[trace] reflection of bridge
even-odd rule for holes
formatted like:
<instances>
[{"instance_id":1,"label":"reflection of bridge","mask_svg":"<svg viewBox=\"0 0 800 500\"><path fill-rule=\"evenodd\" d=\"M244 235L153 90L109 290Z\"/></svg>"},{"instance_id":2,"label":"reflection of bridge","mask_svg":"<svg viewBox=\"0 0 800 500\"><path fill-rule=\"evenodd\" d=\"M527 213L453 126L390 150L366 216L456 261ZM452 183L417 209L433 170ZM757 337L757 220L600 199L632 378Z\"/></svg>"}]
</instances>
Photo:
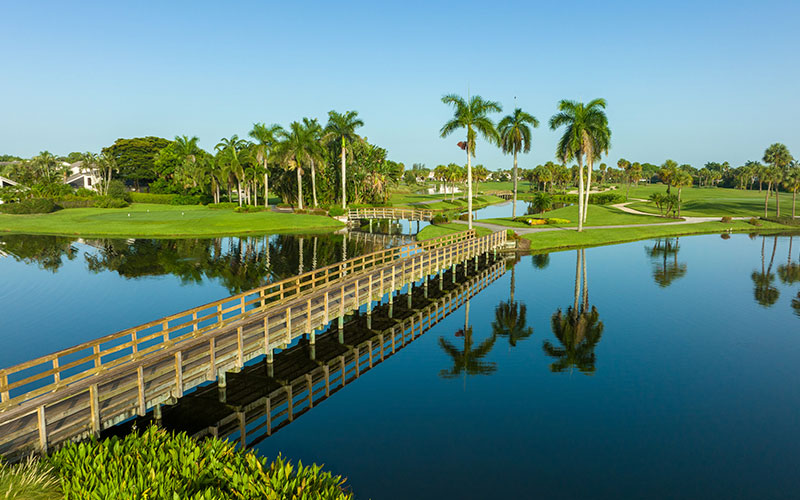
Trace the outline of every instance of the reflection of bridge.
<instances>
[{"instance_id":1,"label":"reflection of bridge","mask_svg":"<svg viewBox=\"0 0 800 500\"><path fill-rule=\"evenodd\" d=\"M284 348L300 335L309 334L314 343L315 332L324 328L334 319L342 329L346 313L365 305L370 312L374 301L403 287L421 281L425 289L431 277L457 265L489 254L505 243L505 231L478 238L472 230L432 240L375 252L267 285L66 349L0 371L0 455L36 447L41 451L67 440L95 434L137 414L144 415L148 409L183 396L186 391L218 378L224 383L226 371L239 371L247 361L265 354L270 361L275 349Z\"/></svg>"},{"instance_id":2,"label":"reflection of bridge","mask_svg":"<svg viewBox=\"0 0 800 500\"><path fill-rule=\"evenodd\" d=\"M414 235L370 233L360 231L354 231L352 230L347 232L346 238L350 241L354 241L358 243L364 242L382 246L382 247L387 248L409 244L415 240Z\"/></svg>"},{"instance_id":3,"label":"reflection of bridge","mask_svg":"<svg viewBox=\"0 0 800 500\"><path fill-rule=\"evenodd\" d=\"M499 277L505 272L505 264L501 262L475 268L468 264L433 279L429 291L416 290L410 298L410 305L403 300L377 307L370 316L356 314L340 331L335 326L317 337L312 344L308 338L274 356L273 364L265 361L245 367L238 373L227 374L224 385L218 383L207 385L167 406L118 428L110 429L111 433L127 432L132 424L142 428L154 420L167 429L186 432L196 437L211 435L238 440L243 448L254 445L295 420L419 337Z\"/></svg>"},{"instance_id":4,"label":"reflection of bridge","mask_svg":"<svg viewBox=\"0 0 800 500\"><path fill-rule=\"evenodd\" d=\"M385 207L366 207L368 208L349 209L348 216L349 220L362 219L401 220L420 221L431 221L433 217L433 211L429 209L409 209Z\"/></svg>"}]
</instances>

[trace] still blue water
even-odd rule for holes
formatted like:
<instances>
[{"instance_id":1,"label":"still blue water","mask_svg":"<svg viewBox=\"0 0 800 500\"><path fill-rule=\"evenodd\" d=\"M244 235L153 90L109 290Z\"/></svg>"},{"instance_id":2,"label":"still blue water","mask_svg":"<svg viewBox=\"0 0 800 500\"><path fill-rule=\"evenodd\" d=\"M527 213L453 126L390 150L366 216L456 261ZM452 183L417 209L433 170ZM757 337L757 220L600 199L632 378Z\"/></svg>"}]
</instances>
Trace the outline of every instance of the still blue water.
<instances>
[{"instance_id":1,"label":"still blue water","mask_svg":"<svg viewBox=\"0 0 800 500\"><path fill-rule=\"evenodd\" d=\"M258 453L318 463L345 477L358 498L797 498L800 494L800 416L797 363L800 358L800 237L733 235L727 239L714 235L632 243L519 258L509 271L470 301L469 323L473 329L473 346L490 347L470 370L459 370L443 345L464 349L465 307L460 308L414 342L258 445ZM194 249L193 257L165 259L157 277L138 267L127 268L108 256L111 270L89 271L86 258L94 247L73 242L79 253L54 271L40 268L42 261L0 257L0 298L4 306L0 326L1 366L206 301L253 282L206 270L198 280L187 280L184 261L211 261L208 251ZM281 250L292 253L294 239L274 247L272 266L290 271L298 259L274 260ZM516 312L516 338L513 342L501 327L510 309ZM570 307L577 302L587 314L574 316L583 333L570 335ZM585 287L575 296L576 264L586 268ZM236 250L236 238L224 242Z\"/></svg>"}]
</instances>

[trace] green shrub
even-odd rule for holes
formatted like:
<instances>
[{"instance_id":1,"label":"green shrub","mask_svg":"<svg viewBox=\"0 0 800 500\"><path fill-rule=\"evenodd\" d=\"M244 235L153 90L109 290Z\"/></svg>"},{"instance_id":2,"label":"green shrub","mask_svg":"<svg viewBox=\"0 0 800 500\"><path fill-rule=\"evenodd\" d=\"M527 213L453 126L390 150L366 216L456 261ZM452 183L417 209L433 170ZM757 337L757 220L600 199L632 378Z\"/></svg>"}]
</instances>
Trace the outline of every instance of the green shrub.
<instances>
[{"instance_id":1,"label":"green shrub","mask_svg":"<svg viewBox=\"0 0 800 500\"><path fill-rule=\"evenodd\" d=\"M132 202L139 203L162 204L172 204L172 201L176 195L170 194L142 193L138 192L131 192L130 194Z\"/></svg>"},{"instance_id":2,"label":"green shrub","mask_svg":"<svg viewBox=\"0 0 800 500\"><path fill-rule=\"evenodd\" d=\"M337 206L333 206L329 208L328 213L330 216L335 217L344 215L347 213L346 210L341 207Z\"/></svg>"},{"instance_id":3,"label":"green shrub","mask_svg":"<svg viewBox=\"0 0 800 500\"><path fill-rule=\"evenodd\" d=\"M215 500L232 499L294 499L307 498L330 499L351 499L352 495L342 490L344 479L323 471L317 466L292 465L279 456L271 464L251 452L238 451L233 444L216 438L195 441L184 433L174 434L151 427L140 434L130 434L123 438L114 437L100 441L94 439L78 443L69 443L53 455L51 461L61 477L65 500L80 499L130 498Z\"/></svg>"},{"instance_id":4,"label":"green shrub","mask_svg":"<svg viewBox=\"0 0 800 500\"><path fill-rule=\"evenodd\" d=\"M756 218L752 218L748 220L748 223L754 226L761 226L761 222Z\"/></svg>"},{"instance_id":5,"label":"green shrub","mask_svg":"<svg viewBox=\"0 0 800 500\"><path fill-rule=\"evenodd\" d=\"M207 204L208 208L215 209L233 209L238 207L238 204L233 202L221 202L219 203L215 203Z\"/></svg>"},{"instance_id":6,"label":"green shrub","mask_svg":"<svg viewBox=\"0 0 800 500\"><path fill-rule=\"evenodd\" d=\"M57 201L57 207L62 209L71 208L83 208L94 207L98 197L87 198L83 198L75 197L74 199L70 199L60 200Z\"/></svg>"},{"instance_id":7,"label":"green shrub","mask_svg":"<svg viewBox=\"0 0 800 500\"><path fill-rule=\"evenodd\" d=\"M443 214L436 214L432 219L432 223L435 224L443 224L449 222L449 220L447 216Z\"/></svg>"},{"instance_id":8,"label":"green shrub","mask_svg":"<svg viewBox=\"0 0 800 500\"><path fill-rule=\"evenodd\" d=\"M571 222L570 220L561 218L547 218L546 220L547 224L559 224L559 225L563 224L567 224Z\"/></svg>"},{"instance_id":9,"label":"green shrub","mask_svg":"<svg viewBox=\"0 0 800 500\"><path fill-rule=\"evenodd\" d=\"M123 208L129 206L129 203L123 199L115 198L108 196L102 196L98 197L94 203L94 207L99 208Z\"/></svg>"},{"instance_id":10,"label":"green shrub","mask_svg":"<svg viewBox=\"0 0 800 500\"><path fill-rule=\"evenodd\" d=\"M45 198L30 198L28 199L24 199L18 202L0 204L0 212L8 214L35 214L50 213L58 209L52 200Z\"/></svg>"},{"instance_id":11,"label":"green shrub","mask_svg":"<svg viewBox=\"0 0 800 500\"><path fill-rule=\"evenodd\" d=\"M730 216L725 216L721 218L721 222L724 223L729 223L732 221L732 217Z\"/></svg>"},{"instance_id":12,"label":"green shrub","mask_svg":"<svg viewBox=\"0 0 800 500\"><path fill-rule=\"evenodd\" d=\"M172 198L170 202L171 205L198 205L203 203L203 197L195 195L185 195L179 194L177 195L172 195Z\"/></svg>"},{"instance_id":13,"label":"green shrub","mask_svg":"<svg viewBox=\"0 0 800 500\"><path fill-rule=\"evenodd\" d=\"M308 213L308 210L304 209L295 209L292 211L296 214L304 214Z\"/></svg>"},{"instance_id":14,"label":"green shrub","mask_svg":"<svg viewBox=\"0 0 800 500\"><path fill-rule=\"evenodd\" d=\"M277 206L277 207L282 208L292 208L292 205L291 205L287 203L279 203Z\"/></svg>"},{"instance_id":15,"label":"green shrub","mask_svg":"<svg viewBox=\"0 0 800 500\"><path fill-rule=\"evenodd\" d=\"M79 188L75 191L74 196L85 198L95 197L99 195L98 194L97 192L87 188L81 187L83 188Z\"/></svg>"},{"instance_id":16,"label":"green shrub","mask_svg":"<svg viewBox=\"0 0 800 500\"><path fill-rule=\"evenodd\" d=\"M128 203L130 203L132 199L130 194L122 181L115 179L109 183L107 191L107 196L119 200L123 200Z\"/></svg>"},{"instance_id":17,"label":"green shrub","mask_svg":"<svg viewBox=\"0 0 800 500\"><path fill-rule=\"evenodd\" d=\"M257 212L265 211L267 209L262 206L244 205L240 207L238 206L234 207L234 212L240 213Z\"/></svg>"},{"instance_id":18,"label":"green shrub","mask_svg":"<svg viewBox=\"0 0 800 500\"><path fill-rule=\"evenodd\" d=\"M314 209L309 210L309 213L313 215L319 215L323 216L327 215L327 211L323 209L318 208L314 208Z\"/></svg>"},{"instance_id":19,"label":"green shrub","mask_svg":"<svg viewBox=\"0 0 800 500\"><path fill-rule=\"evenodd\" d=\"M35 500L60 499L62 496L58 478L50 465L30 456L29 458L15 465L0 464L0 498L6 499Z\"/></svg>"}]
</instances>

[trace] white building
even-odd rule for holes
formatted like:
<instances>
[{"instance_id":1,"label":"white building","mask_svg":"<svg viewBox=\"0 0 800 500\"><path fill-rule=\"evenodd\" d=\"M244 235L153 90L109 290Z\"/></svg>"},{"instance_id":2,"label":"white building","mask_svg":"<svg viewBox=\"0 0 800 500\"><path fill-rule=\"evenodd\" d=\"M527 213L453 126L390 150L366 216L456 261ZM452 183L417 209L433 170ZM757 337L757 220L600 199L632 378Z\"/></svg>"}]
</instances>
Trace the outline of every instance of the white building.
<instances>
[{"instance_id":1,"label":"white building","mask_svg":"<svg viewBox=\"0 0 800 500\"><path fill-rule=\"evenodd\" d=\"M95 170L87 170L82 167L83 163L82 160L69 165L70 174L64 182L76 189L83 188L90 189L96 191L101 180L99 171Z\"/></svg>"}]
</instances>

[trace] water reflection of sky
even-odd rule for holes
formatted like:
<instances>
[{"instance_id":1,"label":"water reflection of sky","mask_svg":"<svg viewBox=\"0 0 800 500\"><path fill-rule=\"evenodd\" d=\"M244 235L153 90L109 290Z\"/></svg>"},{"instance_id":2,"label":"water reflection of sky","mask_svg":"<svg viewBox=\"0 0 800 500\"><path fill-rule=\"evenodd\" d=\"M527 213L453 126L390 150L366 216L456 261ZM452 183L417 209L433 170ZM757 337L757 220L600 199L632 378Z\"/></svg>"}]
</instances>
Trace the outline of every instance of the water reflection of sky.
<instances>
[{"instance_id":1,"label":"water reflection of sky","mask_svg":"<svg viewBox=\"0 0 800 500\"><path fill-rule=\"evenodd\" d=\"M441 376L453 367L453 358L441 346L442 341L463 349L465 308L460 308L403 350L259 445L258 452L325 464L328 469L347 476L356 493L362 498L554 498L797 497L800 491L796 465L800 461L796 364L800 356L800 320L791 305L800 288L785 266L800 263L800 238L734 235L727 239L711 235L585 249L587 304L596 309L603 333L592 349L594 372L575 366L553 374L554 358L544 353L544 343L565 347L552 331L553 315L574 305L577 250L554 253L547 258L527 256L469 303L473 345L493 344L483 360L496 366L490 375ZM122 327L225 295L225 288L211 281L184 285L172 275L126 279L112 272L88 274L81 258L66 262L56 274L6 258L0 260L0 300L7 305L0 330L4 357L10 351L19 356L51 346L74 343L75 337L112 319ZM525 305L524 326L534 332L512 345L507 336L494 335L510 300L513 280L516 310ZM91 311L83 316L77 306Z\"/></svg>"}]
</instances>

